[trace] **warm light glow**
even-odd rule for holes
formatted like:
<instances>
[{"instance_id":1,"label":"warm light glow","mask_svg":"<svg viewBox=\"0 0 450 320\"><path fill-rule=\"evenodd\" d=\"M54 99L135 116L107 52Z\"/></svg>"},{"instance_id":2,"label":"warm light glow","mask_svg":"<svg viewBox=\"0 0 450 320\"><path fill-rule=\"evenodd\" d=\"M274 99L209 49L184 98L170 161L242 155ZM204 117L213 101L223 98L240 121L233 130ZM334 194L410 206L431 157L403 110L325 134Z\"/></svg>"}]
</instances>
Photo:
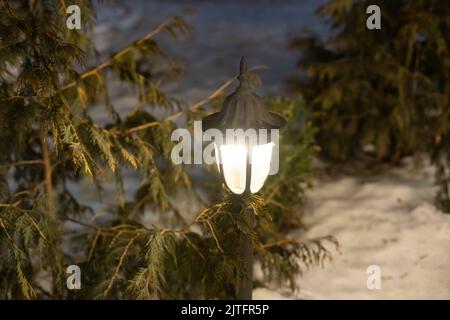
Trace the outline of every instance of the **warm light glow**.
<instances>
[{"instance_id":1,"label":"warm light glow","mask_svg":"<svg viewBox=\"0 0 450 320\"><path fill-rule=\"evenodd\" d=\"M220 145L218 148L216 145L216 160L220 160L223 170L223 174L227 187L234 193L241 194L246 190L247 167L248 162L247 155L247 148L242 145ZM252 148L251 155L251 170L250 193L256 193L261 189L269 173L273 148L275 144L273 142L261 145L257 145ZM217 162L218 166L220 173L220 166ZM220 149L220 155L217 153Z\"/></svg>"},{"instance_id":2,"label":"warm light glow","mask_svg":"<svg viewBox=\"0 0 450 320\"><path fill-rule=\"evenodd\" d=\"M272 141L271 143L255 146L252 148L251 163L251 175L250 192L255 193L259 191L262 187L269 173L270 169L271 160L274 144Z\"/></svg>"},{"instance_id":3,"label":"warm light glow","mask_svg":"<svg viewBox=\"0 0 450 320\"><path fill-rule=\"evenodd\" d=\"M228 187L232 192L237 194L241 194L245 191L246 183L247 154L246 147L241 145L220 145L220 158L222 165L223 170L223 174L226 183Z\"/></svg>"},{"instance_id":4,"label":"warm light glow","mask_svg":"<svg viewBox=\"0 0 450 320\"><path fill-rule=\"evenodd\" d=\"M215 143L214 142L215 154L215 159L216 163L219 173L221 173L220 165L220 161L218 145Z\"/></svg>"}]
</instances>

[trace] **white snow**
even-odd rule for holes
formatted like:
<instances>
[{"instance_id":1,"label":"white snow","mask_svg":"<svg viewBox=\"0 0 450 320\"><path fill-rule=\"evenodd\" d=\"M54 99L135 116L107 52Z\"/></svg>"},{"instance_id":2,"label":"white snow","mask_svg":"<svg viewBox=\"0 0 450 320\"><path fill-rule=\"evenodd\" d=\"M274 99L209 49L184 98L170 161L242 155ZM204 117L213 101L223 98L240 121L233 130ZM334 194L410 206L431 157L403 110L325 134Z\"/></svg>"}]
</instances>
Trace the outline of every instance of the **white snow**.
<instances>
[{"instance_id":1,"label":"white snow","mask_svg":"<svg viewBox=\"0 0 450 320\"><path fill-rule=\"evenodd\" d=\"M255 300L283 300L288 299L283 295L277 292L276 291L261 287L260 287L253 289L253 294L252 299Z\"/></svg>"},{"instance_id":2,"label":"white snow","mask_svg":"<svg viewBox=\"0 0 450 320\"><path fill-rule=\"evenodd\" d=\"M333 261L325 264L324 269L313 268L305 272L298 282L300 289L292 298L303 299L450 299L450 216L438 211L433 204L433 171L431 167L415 168L413 162L408 159L402 167L387 167L379 173L365 174L365 176L344 176L317 181L308 195L308 212L304 220L308 228L307 232L301 237L309 238L318 237L330 234L336 237L341 246L342 255L335 253ZM381 290L369 290L366 283L368 278L367 269L371 265L378 265L381 271ZM261 290L257 289L254 294L259 298L273 298L273 293L261 295Z\"/></svg>"}]
</instances>

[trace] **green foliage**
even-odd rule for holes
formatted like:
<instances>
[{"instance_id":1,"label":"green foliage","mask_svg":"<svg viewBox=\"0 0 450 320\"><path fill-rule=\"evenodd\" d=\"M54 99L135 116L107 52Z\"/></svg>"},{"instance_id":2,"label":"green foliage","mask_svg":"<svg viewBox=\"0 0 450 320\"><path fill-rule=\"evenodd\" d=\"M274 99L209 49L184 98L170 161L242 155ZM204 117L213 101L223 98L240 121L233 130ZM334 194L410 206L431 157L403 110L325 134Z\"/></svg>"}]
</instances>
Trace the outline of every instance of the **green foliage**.
<instances>
[{"instance_id":1,"label":"green foliage","mask_svg":"<svg viewBox=\"0 0 450 320\"><path fill-rule=\"evenodd\" d=\"M268 101L268 105L269 109L281 113L287 120L287 124L281 135L280 144L279 172L275 176L270 176L262 192L269 209L278 228L285 231L301 226L301 206L305 190L310 187L313 172L312 165L313 160L317 153L317 147L315 143L315 136L317 132L314 122L318 115L306 109L304 101L300 96L289 100L284 98L273 98Z\"/></svg>"},{"instance_id":2,"label":"green foliage","mask_svg":"<svg viewBox=\"0 0 450 320\"><path fill-rule=\"evenodd\" d=\"M319 242L309 244L287 239L285 233L298 224L284 221L298 221L296 212L287 208L297 203L307 182L313 147L314 132L308 121L302 130L292 119L286 136L297 151L283 162L280 177L269 183L270 202L258 195L239 197L228 194L213 205L205 202L205 208L189 223L172 202L179 189L195 197L200 186L193 184L185 167L170 162L170 152L173 146L170 135L176 126L172 120L181 115L182 104L161 91L160 83L170 81L181 72L181 66L159 47L156 37L167 33L172 36L182 35L189 30L182 17L174 17L162 23L145 36L114 54L98 65L88 66L95 51L90 36L95 14L90 1L76 1L88 22L81 31L68 32L65 27L65 1L0 1L0 43L2 49L0 53L0 174L0 298L15 299L50 298L117 298L162 299L201 298L233 298L246 271L240 256L240 240L243 233L251 237L268 278L290 283L293 289L293 277L302 271L297 263L320 264L329 254ZM138 98L137 105L127 115L116 109L108 91L109 79L125 83ZM78 264L82 271L82 291L68 291L65 287L65 266ZM81 204L70 185L80 186L87 183L94 185L99 193L98 202ZM302 103L275 99L270 102L272 108L291 113L293 119L308 119L301 114ZM131 197L126 196L123 171L134 172L139 186ZM110 123L100 124L92 114L92 109L104 105ZM111 184L116 184L115 200L103 206L100 199ZM186 114L194 119L201 112L202 102L189 108ZM165 110L169 116L161 121L153 115L156 108ZM255 212L257 225L254 229L246 214L250 208ZM153 211L154 222L148 223L143 212ZM283 183L289 176L296 179L290 184Z\"/></svg>"},{"instance_id":3,"label":"green foliage","mask_svg":"<svg viewBox=\"0 0 450 320\"><path fill-rule=\"evenodd\" d=\"M448 191L449 142L450 52L450 7L443 1L424 0L414 1L360 1L332 0L317 11L326 20L332 29L331 36L325 41L309 34L293 37L289 46L303 53L297 65L307 72L307 77L295 77L290 83L292 88L303 93L309 106L323 114L316 122L319 129L318 140L323 156L335 160L345 160L361 155L365 146L372 146L377 160L397 161L400 157L416 152L427 152L438 167L438 184L442 187L437 200L444 211L450 211L450 195ZM374 3L381 8L381 30L368 30L366 26L366 8Z\"/></svg>"},{"instance_id":4,"label":"green foliage","mask_svg":"<svg viewBox=\"0 0 450 320\"><path fill-rule=\"evenodd\" d=\"M261 231L273 224L271 215L267 212L263 198L256 195L240 197L228 193L221 202L200 212L190 224L176 229L148 229L143 226L121 225L97 228L95 235L92 240L91 249L95 246L94 254L84 268L89 268L87 272L88 276L99 275L91 280L100 298L107 298L167 299L211 299L215 298L228 299L235 297L246 271L244 264L240 257L242 233L250 235L257 252L256 258L261 261L268 280L289 281L292 289L296 288L294 279L302 270L301 263L305 267L322 264L325 260L330 258L330 253L321 242L330 241L337 246L336 241L331 237L303 243L283 238L278 235L281 239L271 238L265 243L261 238ZM255 212L257 224L255 230L252 225L252 221L246 213L250 208ZM105 260L117 268L107 271L99 266L104 266ZM125 274L120 280L119 272Z\"/></svg>"}]
</instances>

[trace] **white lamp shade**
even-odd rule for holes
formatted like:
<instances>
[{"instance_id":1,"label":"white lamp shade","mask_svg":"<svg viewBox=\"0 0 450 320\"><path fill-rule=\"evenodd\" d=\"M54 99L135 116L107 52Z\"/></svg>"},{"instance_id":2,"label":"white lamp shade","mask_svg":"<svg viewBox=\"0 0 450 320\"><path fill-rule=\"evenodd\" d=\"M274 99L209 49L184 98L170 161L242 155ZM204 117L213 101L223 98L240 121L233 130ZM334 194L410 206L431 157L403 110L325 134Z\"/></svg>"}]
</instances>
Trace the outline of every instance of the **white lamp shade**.
<instances>
[{"instance_id":1,"label":"white lamp shade","mask_svg":"<svg viewBox=\"0 0 450 320\"><path fill-rule=\"evenodd\" d=\"M251 156L249 160L246 146L242 145L220 145L216 150L216 155L219 149L220 154L216 159L222 166L223 173L221 172L229 189L236 194L242 194L246 190L247 182L247 166L249 161L251 166L250 185L250 193L256 193L261 189L269 173L270 169L271 160L274 144L272 141L271 143L253 146L251 149Z\"/></svg>"},{"instance_id":2,"label":"white lamp shade","mask_svg":"<svg viewBox=\"0 0 450 320\"><path fill-rule=\"evenodd\" d=\"M241 145L220 145L220 159L222 164L223 174L226 183L229 188L232 192L237 194L241 194L245 191L246 185L247 154L246 147Z\"/></svg>"},{"instance_id":3,"label":"white lamp shade","mask_svg":"<svg viewBox=\"0 0 450 320\"><path fill-rule=\"evenodd\" d=\"M262 187L269 173L270 169L271 162L272 152L274 145L273 141L271 143L260 145L255 146L252 148L251 161L251 175L250 192L255 193L259 191Z\"/></svg>"}]
</instances>

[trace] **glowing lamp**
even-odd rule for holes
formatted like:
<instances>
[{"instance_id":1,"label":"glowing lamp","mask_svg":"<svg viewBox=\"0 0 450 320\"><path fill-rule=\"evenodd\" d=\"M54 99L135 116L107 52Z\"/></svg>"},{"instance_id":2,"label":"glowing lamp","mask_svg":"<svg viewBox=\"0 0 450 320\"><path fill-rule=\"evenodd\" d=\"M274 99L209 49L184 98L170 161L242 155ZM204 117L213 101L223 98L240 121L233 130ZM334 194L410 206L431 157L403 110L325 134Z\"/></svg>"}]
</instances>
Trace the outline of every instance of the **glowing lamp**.
<instances>
[{"instance_id":1,"label":"glowing lamp","mask_svg":"<svg viewBox=\"0 0 450 320\"><path fill-rule=\"evenodd\" d=\"M246 62L243 56L240 63L240 73L238 77L240 84L233 93L226 98L221 110L204 118L202 122L202 130L217 129L223 133L222 141L215 140L215 158L220 172L226 185L234 194L255 193L261 189L270 171L272 155L275 145L275 141L271 141L271 130L283 127L286 121L281 115L267 111L262 98L257 95L252 91Z\"/></svg>"}]
</instances>

